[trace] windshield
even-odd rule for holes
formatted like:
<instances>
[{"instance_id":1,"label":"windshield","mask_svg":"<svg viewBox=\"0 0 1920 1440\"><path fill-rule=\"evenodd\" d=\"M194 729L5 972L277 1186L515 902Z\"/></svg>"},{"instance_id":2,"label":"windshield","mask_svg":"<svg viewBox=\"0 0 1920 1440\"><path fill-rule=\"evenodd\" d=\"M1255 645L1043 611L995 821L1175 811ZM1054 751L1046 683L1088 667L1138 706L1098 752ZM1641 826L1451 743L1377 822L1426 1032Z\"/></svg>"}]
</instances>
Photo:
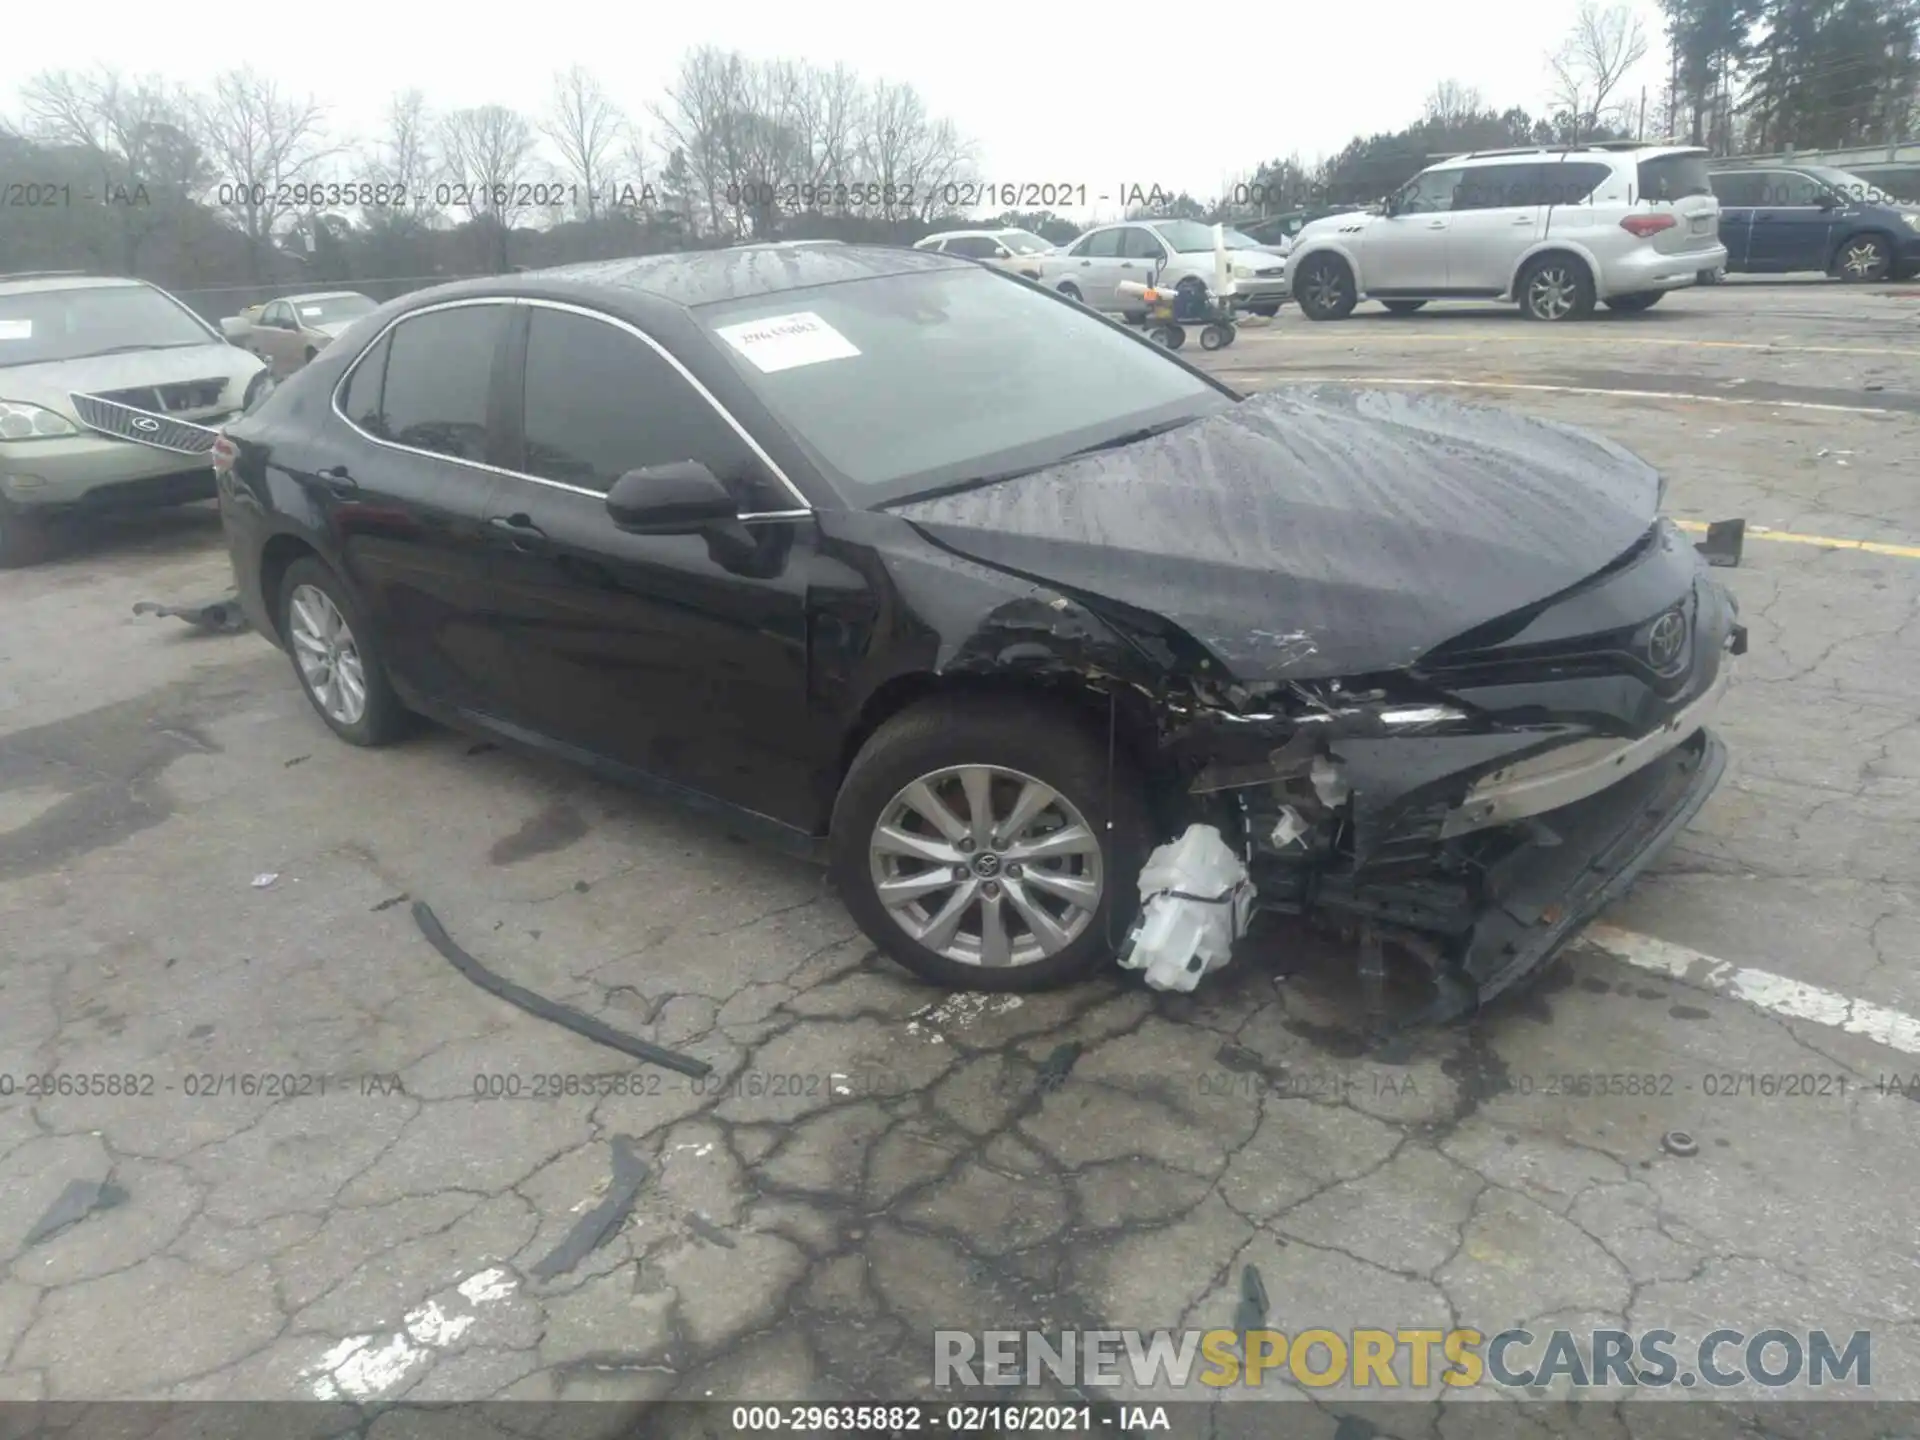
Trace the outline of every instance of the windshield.
<instances>
[{"instance_id":1,"label":"windshield","mask_svg":"<svg viewBox=\"0 0 1920 1440\"><path fill-rule=\"evenodd\" d=\"M1213 230L1211 226L1188 220L1151 221L1152 227L1175 252L1182 253L1191 253L1214 250Z\"/></svg>"},{"instance_id":2,"label":"windshield","mask_svg":"<svg viewBox=\"0 0 1920 1440\"><path fill-rule=\"evenodd\" d=\"M1702 154L1671 154L1641 161L1638 166L1639 193L1642 199L1668 202L1695 196L1712 196L1712 190L1706 156Z\"/></svg>"},{"instance_id":3,"label":"windshield","mask_svg":"<svg viewBox=\"0 0 1920 1440\"><path fill-rule=\"evenodd\" d=\"M0 293L0 367L70 360L98 354L150 348L169 348L219 343L185 307L146 284Z\"/></svg>"},{"instance_id":4,"label":"windshield","mask_svg":"<svg viewBox=\"0 0 1920 1440\"><path fill-rule=\"evenodd\" d=\"M1226 249L1262 249L1263 243L1243 232L1228 227L1224 232L1224 241Z\"/></svg>"},{"instance_id":5,"label":"windshield","mask_svg":"<svg viewBox=\"0 0 1920 1440\"><path fill-rule=\"evenodd\" d=\"M1805 173L1815 178L1848 201L1880 204L1892 203L1890 195L1874 183L1845 170L1833 167L1805 167Z\"/></svg>"},{"instance_id":6,"label":"windshield","mask_svg":"<svg viewBox=\"0 0 1920 1440\"><path fill-rule=\"evenodd\" d=\"M1222 411L1236 403L1230 395L1117 325L990 269L967 267L861 280L700 307L695 312L749 386L799 441L849 502L867 509L946 485L1052 461L1139 428Z\"/></svg>"},{"instance_id":7,"label":"windshield","mask_svg":"<svg viewBox=\"0 0 1920 1440\"><path fill-rule=\"evenodd\" d=\"M997 239L1015 254L1032 254L1046 252L1053 248L1051 244L1040 237L1018 229L999 232Z\"/></svg>"},{"instance_id":8,"label":"windshield","mask_svg":"<svg viewBox=\"0 0 1920 1440\"><path fill-rule=\"evenodd\" d=\"M369 298L356 294L350 295L318 297L293 302L302 323L309 327L344 322L371 312L377 307Z\"/></svg>"}]
</instances>

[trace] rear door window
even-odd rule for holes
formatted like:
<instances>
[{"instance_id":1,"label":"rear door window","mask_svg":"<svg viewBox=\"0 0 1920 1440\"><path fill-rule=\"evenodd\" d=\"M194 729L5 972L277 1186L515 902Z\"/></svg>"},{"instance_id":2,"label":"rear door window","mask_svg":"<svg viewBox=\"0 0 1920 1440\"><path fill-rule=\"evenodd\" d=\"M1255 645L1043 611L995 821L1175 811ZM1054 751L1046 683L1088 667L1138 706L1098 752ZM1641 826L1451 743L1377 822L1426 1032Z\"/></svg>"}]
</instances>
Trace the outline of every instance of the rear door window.
<instances>
[{"instance_id":1,"label":"rear door window","mask_svg":"<svg viewBox=\"0 0 1920 1440\"><path fill-rule=\"evenodd\" d=\"M478 304L433 311L401 321L390 333L377 436L393 442L459 460L483 462L487 459L489 397L496 353L509 307L501 304Z\"/></svg>"},{"instance_id":2,"label":"rear door window","mask_svg":"<svg viewBox=\"0 0 1920 1440\"><path fill-rule=\"evenodd\" d=\"M1670 202L1696 196L1711 196L1713 192L1706 156L1679 154L1661 156L1640 161L1638 167L1638 192L1641 199L1659 202Z\"/></svg>"},{"instance_id":3,"label":"rear door window","mask_svg":"<svg viewBox=\"0 0 1920 1440\"><path fill-rule=\"evenodd\" d=\"M1166 250L1152 232L1143 227L1130 227L1124 231L1121 254L1126 258L1158 261L1166 258Z\"/></svg>"},{"instance_id":4,"label":"rear door window","mask_svg":"<svg viewBox=\"0 0 1920 1440\"><path fill-rule=\"evenodd\" d=\"M1537 165L1535 181L1541 203L1558 206L1586 203L1613 172L1606 164L1590 161L1564 161Z\"/></svg>"},{"instance_id":5,"label":"rear door window","mask_svg":"<svg viewBox=\"0 0 1920 1440\"><path fill-rule=\"evenodd\" d=\"M1766 207L1785 208L1813 208L1829 193L1827 187L1814 177L1800 172L1786 171L1772 171L1762 173L1762 192L1759 204Z\"/></svg>"}]
</instances>

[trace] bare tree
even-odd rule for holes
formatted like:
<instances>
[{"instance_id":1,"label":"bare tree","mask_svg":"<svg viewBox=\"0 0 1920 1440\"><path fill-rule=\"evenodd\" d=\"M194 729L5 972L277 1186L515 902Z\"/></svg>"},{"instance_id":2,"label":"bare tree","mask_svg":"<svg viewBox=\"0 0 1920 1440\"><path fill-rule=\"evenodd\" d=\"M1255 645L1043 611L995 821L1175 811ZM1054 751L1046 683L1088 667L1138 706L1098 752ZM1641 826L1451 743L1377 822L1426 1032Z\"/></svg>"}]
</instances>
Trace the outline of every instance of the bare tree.
<instances>
[{"instance_id":1,"label":"bare tree","mask_svg":"<svg viewBox=\"0 0 1920 1440\"><path fill-rule=\"evenodd\" d=\"M666 90L664 100L651 107L669 152L679 151L691 182L689 199L697 213L688 217L696 232L707 226L716 234L729 222L729 194L737 205L741 191L739 147L733 135L733 119L743 111L745 62L739 54L706 44L684 54L675 78Z\"/></svg>"},{"instance_id":2,"label":"bare tree","mask_svg":"<svg viewBox=\"0 0 1920 1440\"><path fill-rule=\"evenodd\" d=\"M99 175L100 199L109 203L121 234L123 265L137 270L142 246L149 236L181 216L214 176L205 153L191 132L191 109L185 94L154 77L127 78L108 68L81 75L63 71L43 73L24 83L20 93L26 133L40 142L82 150Z\"/></svg>"},{"instance_id":3,"label":"bare tree","mask_svg":"<svg viewBox=\"0 0 1920 1440\"><path fill-rule=\"evenodd\" d=\"M1486 108L1482 93L1477 89L1450 79L1438 83L1425 101L1424 118L1427 122L1441 128L1450 128L1485 112Z\"/></svg>"},{"instance_id":4,"label":"bare tree","mask_svg":"<svg viewBox=\"0 0 1920 1440\"><path fill-rule=\"evenodd\" d=\"M622 114L589 71L577 65L555 76L552 112L542 129L562 155L569 176L581 191L577 202L589 220L596 216L609 186L609 161L624 128Z\"/></svg>"},{"instance_id":5,"label":"bare tree","mask_svg":"<svg viewBox=\"0 0 1920 1440\"><path fill-rule=\"evenodd\" d=\"M946 186L967 176L973 155L950 121L931 119L919 93L910 85L878 80L871 86L859 152L862 179L879 199L866 213L891 222L917 214L924 218L943 205Z\"/></svg>"},{"instance_id":6,"label":"bare tree","mask_svg":"<svg viewBox=\"0 0 1920 1440\"><path fill-rule=\"evenodd\" d=\"M1563 138L1575 145L1605 122L1609 112L1608 103L1627 74L1646 55L1647 41L1642 23L1625 4L1613 4L1602 10L1596 0L1581 0L1574 27L1558 50L1547 57L1553 76L1552 102L1570 130Z\"/></svg>"},{"instance_id":7,"label":"bare tree","mask_svg":"<svg viewBox=\"0 0 1920 1440\"><path fill-rule=\"evenodd\" d=\"M262 261L289 200L283 188L310 179L317 163L331 153L324 134L324 111L315 99L284 94L274 81L247 66L216 75L209 92L199 98L195 110L202 143L219 172L220 188L215 191L216 206L226 211L247 238L250 270L255 281L263 280Z\"/></svg>"},{"instance_id":8,"label":"bare tree","mask_svg":"<svg viewBox=\"0 0 1920 1440\"><path fill-rule=\"evenodd\" d=\"M441 124L443 154L455 203L491 231L494 266L503 271L508 263L507 237L525 208L525 198L520 192L528 178L537 145L535 132L524 115L498 104L453 111Z\"/></svg>"},{"instance_id":9,"label":"bare tree","mask_svg":"<svg viewBox=\"0 0 1920 1440\"><path fill-rule=\"evenodd\" d=\"M361 206L361 220L375 231L427 223L438 211L433 190L440 173L433 142L433 119L421 91L414 89L393 96L386 111L383 132L365 159L365 171L374 188L374 204Z\"/></svg>"}]
</instances>

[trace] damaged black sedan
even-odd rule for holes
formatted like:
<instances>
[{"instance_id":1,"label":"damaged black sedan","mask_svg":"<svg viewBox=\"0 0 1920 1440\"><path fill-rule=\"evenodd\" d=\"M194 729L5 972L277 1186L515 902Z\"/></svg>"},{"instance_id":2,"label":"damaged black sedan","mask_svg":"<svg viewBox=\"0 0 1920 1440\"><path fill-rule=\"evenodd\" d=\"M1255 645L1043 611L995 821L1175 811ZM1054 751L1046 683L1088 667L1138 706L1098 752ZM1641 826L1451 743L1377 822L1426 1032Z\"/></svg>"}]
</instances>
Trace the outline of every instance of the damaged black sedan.
<instances>
[{"instance_id":1,"label":"damaged black sedan","mask_svg":"<svg viewBox=\"0 0 1920 1440\"><path fill-rule=\"evenodd\" d=\"M1010 990L1060 985L1121 957L1160 985L1188 989L1262 907L1351 926L1364 961L1395 941L1431 966L1440 1010L1467 1008L1544 961L1674 838L1719 781L1725 753L1706 725L1745 638L1729 598L1659 508L1660 477L1611 443L1541 421L1419 397L1314 390L1245 398L1129 331L1012 275L926 252L847 246L659 256L459 283L404 298L369 316L244 420L217 447L221 507L242 599L257 629L283 647L324 723L355 745L393 741L414 712L563 756L702 804L830 861L845 904L887 955L941 986Z\"/></svg>"}]
</instances>

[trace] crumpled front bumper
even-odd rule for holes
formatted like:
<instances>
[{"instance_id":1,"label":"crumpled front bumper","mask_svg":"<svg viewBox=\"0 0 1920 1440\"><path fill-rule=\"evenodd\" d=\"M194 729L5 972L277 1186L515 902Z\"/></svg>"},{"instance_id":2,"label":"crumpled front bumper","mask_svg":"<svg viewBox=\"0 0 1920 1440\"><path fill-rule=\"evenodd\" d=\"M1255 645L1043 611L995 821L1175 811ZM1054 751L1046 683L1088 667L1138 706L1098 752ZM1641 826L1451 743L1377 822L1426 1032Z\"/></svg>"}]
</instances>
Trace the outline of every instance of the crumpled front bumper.
<instances>
[{"instance_id":1,"label":"crumpled front bumper","mask_svg":"<svg viewBox=\"0 0 1920 1440\"><path fill-rule=\"evenodd\" d=\"M1459 968L1478 993L1454 1009L1484 1003L1551 959L1610 903L1623 895L1689 824L1721 782L1727 757L1724 745L1710 729L1701 728L1678 746L1615 785L1546 817L1562 843L1522 847L1487 877L1494 897L1474 926Z\"/></svg>"}]
</instances>

